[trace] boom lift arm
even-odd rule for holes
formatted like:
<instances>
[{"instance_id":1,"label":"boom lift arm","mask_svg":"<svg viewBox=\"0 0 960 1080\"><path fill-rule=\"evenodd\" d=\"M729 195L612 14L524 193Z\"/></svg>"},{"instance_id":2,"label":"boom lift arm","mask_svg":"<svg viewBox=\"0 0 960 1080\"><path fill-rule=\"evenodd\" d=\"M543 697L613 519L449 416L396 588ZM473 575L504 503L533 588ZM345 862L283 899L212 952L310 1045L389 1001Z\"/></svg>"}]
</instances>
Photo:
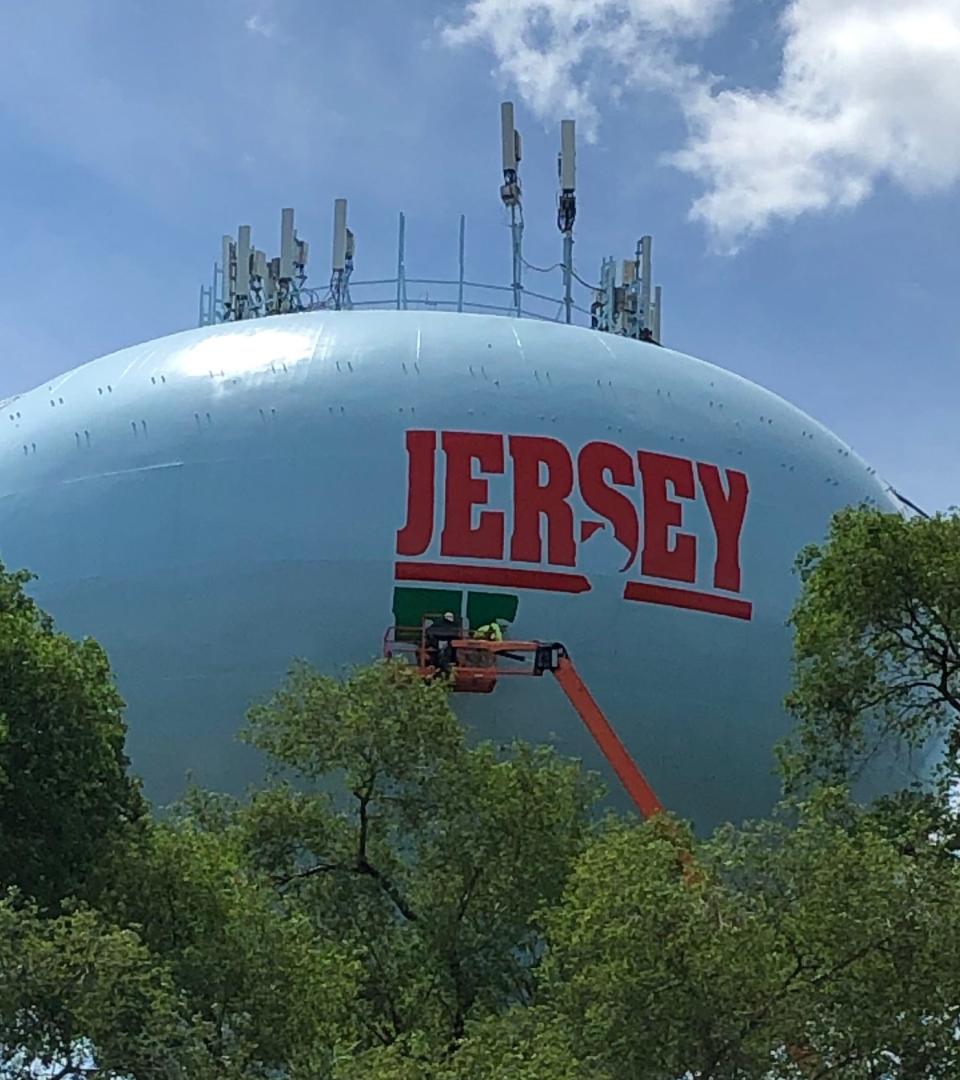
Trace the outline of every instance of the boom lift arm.
<instances>
[{"instance_id":1,"label":"boom lift arm","mask_svg":"<svg viewBox=\"0 0 960 1080\"><path fill-rule=\"evenodd\" d=\"M608 761L643 817L648 818L662 811L663 807L649 783L633 760L578 673L565 648L558 645L559 652L556 665L551 671L573 707Z\"/></svg>"},{"instance_id":2,"label":"boom lift arm","mask_svg":"<svg viewBox=\"0 0 960 1080\"><path fill-rule=\"evenodd\" d=\"M554 676L570 703L589 732L642 816L648 818L664 810L661 803L577 671L565 646L558 642L522 641L494 641L470 638L457 638L449 642L452 661L447 672L436 665L436 656L428 643L425 625L420 629L420 642L410 640L416 634L393 627L387 634L384 645L384 656L410 654L425 677L450 676L454 692L490 693L501 675L542 677L546 672ZM501 660L520 662L520 667L500 667Z\"/></svg>"}]
</instances>

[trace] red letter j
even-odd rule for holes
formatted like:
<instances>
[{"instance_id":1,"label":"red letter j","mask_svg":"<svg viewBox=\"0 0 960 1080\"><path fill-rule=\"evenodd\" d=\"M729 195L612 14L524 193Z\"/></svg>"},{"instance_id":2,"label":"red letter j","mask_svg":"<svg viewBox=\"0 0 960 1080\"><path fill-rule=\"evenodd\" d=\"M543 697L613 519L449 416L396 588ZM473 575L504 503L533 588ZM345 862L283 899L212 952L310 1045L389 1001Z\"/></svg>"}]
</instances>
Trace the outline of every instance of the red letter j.
<instances>
[{"instance_id":1,"label":"red letter j","mask_svg":"<svg viewBox=\"0 0 960 1080\"><path fill-rule=\"evenodd\" d=\"M418 556L426 552L432 541L434 524L436 432L423 430L411 430L406 433L406 446L408 458L408 478L407 519L403 528L396 533L397 554L403 556Z\"/></svg>"}]
</instances>

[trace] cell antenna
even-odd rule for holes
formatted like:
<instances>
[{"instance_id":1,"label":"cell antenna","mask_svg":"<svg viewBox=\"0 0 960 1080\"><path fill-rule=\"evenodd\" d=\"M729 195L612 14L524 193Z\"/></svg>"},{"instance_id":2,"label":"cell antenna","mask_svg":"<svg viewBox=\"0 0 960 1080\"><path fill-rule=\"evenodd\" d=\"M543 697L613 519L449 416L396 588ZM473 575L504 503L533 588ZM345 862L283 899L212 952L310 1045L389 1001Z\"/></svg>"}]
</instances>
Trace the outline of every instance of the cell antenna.
<instances>
[{"instance_id":1,"label":"cell antenna","mask_svg":"<svg viewBox=\"0 0 960 1080\"><path fill-rule=\"evenodd\" d=\"M354 246L354 236L347 226L347 199L336 199L334 205L334 224L331 290L335 309L339 310L350 306L349 281L353 266Z\"/></svg>"},{"instance_id":2,"label":"cell antenna","mask_svg":"<svg viewBox=\"0 0 960 1080\"><path fill-rule=\"evenodd\" d=\"M250 293L251 263L251 229L249 225L241 225L238 230L237 254L236 290L238 305L238 314L242 319L243 313L242 308L246 307Z\"/></svg>"},{"instance_id":3,"label":"cell antenna","mask_svg":"<svg viewBox=\"0 0 960 1080\"><path fill-rule=\"evenodd\" d=\"M281 213L281 240L280 263L280 281L291 281L294 276L295 239L294 212L293 208L284 208Z\"/></svg>"},{"instance_id":4,"label":"cell antenna","mask_svg":"<svg viewBox=\"0 0 960 1080\"><path fill-rule=\"evenodd\" d=\"M528 317L569 324L588 316L592 329L660 343L663 293L653 280L651 237L643 236L637 243L634 257L621 263L611 255L601 261L599 280L593 285L584 280L573 263L574 231L578 213L576 124L573 118L561 119L557 160L556 219L562 239L562 259L536 260L551 265L538 266L524 259L523 245L525 228L520 167L523 149L513 101L500 102L500 145L502 176L497 191L509 221L512 279L495 284L471 281L465 266L465 219L460 219L456 279L410 277L407 255L408 220L400 213L395 278L354 279L356 240L348 224L348 201L343 198L334 200L331 270L327 287L307 283L308 244L297 236L294 208L281 209L279 253L253 246L250 225L241 225L234 236L223 236L219 262L214 263L212 282L201 288L198 318L200 326L298 312L392 306L401 309L495 312L512 317ZM526 287L525 273L547 274L552 282L548 295ZM388 300L383 296L383 286L395 286ZM581 287L587 291L588 300L580 304ZM561 270L562 288L557 288L556 270Z\"/></svg>"},{"instance_id":5,"label":"cell antenna","mask_svg":"<svg viewBox=\"0 0 960 1080\"><path fill-rule=\"evenodd\" d=\"M641 238L639 255L641 278L641 306L642 328L652 334L653 329L652 308L652 236L646 235Z\"/></svg>"},{"instance_id":6,"label":"cell antenna","mask_svg":"<svg viewBox=\"0 0 960 1080\"><path fill-rule=\"evenodd\" d=\"M563 237L563 248L562 265L564 285L564 304L565 320L568 324L572 322L573 230L576 214L576 165L575 120L569 119L561 121L561 145L558 163L558 169L560 189L558 203L558 227Z\"/></svg>"},{"instance_id":7,"label":"cell antenna","mask_svg":"<svg viewBox=\"0 0 960 1080\"><path fill-rule=\"evenodd\" d=\"M512 102L502 102L501 108L502 164L505 181L515 183L518 166L521 156L521 143L519 133L515 130L514 119L514 106ZM506 203L508 198L502 194Z\"/></svg>"},{"instance_id":8,"label":"cell antenna","mask_svg":"<svg viewBox=\"0 0 960 1080\"><path fill-rule=\"evenodd\" d=\"M512 102L502 102L501 107L501 134L503 181L500 191L501 200L510 211L513 278L512 284L514 313L519 317L522 312L522 248L523 220L518 166L522 156L520 136L514 125L514 106Z\"/></svg>"},{"instance_id":9,"label":"cell antenna","mask_svg":"<svg viewBox=\"0 0 960 1080\"><path fill-rule=\"evenodd\" d=\"M575 191L576 183L575 179L576 167L575 120L570 119L561 121L561 146L559 167L560 177L560 186L562 191L571 193Z\"/></svg>"},{"instance_id":10,"label":"cell antenna","mask_svg":"<svg viewBox=\"0 0 960 1080\"><path fill-rule=\"evenodd\" d=\"M223 311L226 318L234 318L234 305L236 290L237 264L237 254L236 245L232 237L228 235L222 235L222 290L221 299Z\"/></svg>"},{"instance_id":11,"label":"cell antenna","mask_svg":"<svg viewBox=\"0 0 960 1080\"><path fill-rule=\"evenodd\" d=\"M345 269L346 251L346 227L347 199L335 199L334 208L333 262L332 267L334 274L341 272Z\"/></svg>"}]
</instances>

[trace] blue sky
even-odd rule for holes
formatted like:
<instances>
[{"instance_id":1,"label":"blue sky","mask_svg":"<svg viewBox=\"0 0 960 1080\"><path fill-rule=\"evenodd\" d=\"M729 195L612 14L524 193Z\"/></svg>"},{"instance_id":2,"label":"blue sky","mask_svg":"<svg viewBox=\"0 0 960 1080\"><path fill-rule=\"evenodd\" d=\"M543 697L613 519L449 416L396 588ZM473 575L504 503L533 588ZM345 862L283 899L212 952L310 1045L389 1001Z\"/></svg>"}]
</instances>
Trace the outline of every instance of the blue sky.
<instances>
[{"instance_id":1,"label":"blue sky","mask_svg":"<svg viewBox=\"0 0 960 1080\"><path fill-rule=\"evenodd\" d=\"M960 302L960 0L418 0L414 2L297 0L52 0L0 8L0 138L4 151L0 279L0 394L16 393L102 353L196 324L198 283L207 280L222 234L248 221L260 246L276 249L280 206L296 206L299 234L312 242L313 284L326 280L333 198L346 195L358 244L358 277L393 273L397 210L407 213L409 271L425 277L455 272L457 214L468 214L468 273L485 281L509 279L509 246L499 199L499 101L514 97L523 138L528 259L546 264L560 255L554 220L555 158L560 117L574 115L593 143L580 142L576 262L580 273L594 278L602 255L628 256L643 232L654 234L657 276L664 286L664 340L773 388L835 430L906 494L930 510L960 502Z\"/></svg>"}]
</instances>

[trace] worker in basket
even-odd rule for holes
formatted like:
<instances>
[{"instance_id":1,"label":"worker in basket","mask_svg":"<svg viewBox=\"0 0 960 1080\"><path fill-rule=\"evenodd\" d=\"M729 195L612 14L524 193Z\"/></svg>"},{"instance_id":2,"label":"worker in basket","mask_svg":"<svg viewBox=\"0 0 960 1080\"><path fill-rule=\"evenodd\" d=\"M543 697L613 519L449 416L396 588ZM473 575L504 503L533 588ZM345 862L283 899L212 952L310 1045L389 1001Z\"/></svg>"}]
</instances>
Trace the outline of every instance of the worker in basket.
<instances>
[{"instance_id":1,"label":"worker in basket","mask_svg":"<svg viewBox=\"0 0 960 1080\"><path fill-rule=\"evenodd\" d=\"M509 622L504 618L497 618L481 626L476 629L473 636L478 639L498 642L502 642L505 637L505 629L509 626Z\"/></svg>"},{"instance_id":2,"label":"worker in basket","mask_svg":"<svg viewBox=\"0 0 960 1080\"><path fill-rule=\"evenodd\" d=\"M438 619L434 619L425 629L425 640L428 662L442 674L448 674L456 659L452 642L462 637L463 632L460 621L453 612L447 611Z\"/></svg>"},{"instance_id":3,"label":"worker in basket","mask_svg":"<svg viewBox=\"0 0 960 1080\"><path fill-rule=\"evenodd\" d=\"M498 618L476 628L473 632L472 637L480 641L502 642L505 637L505 630L509 625L508 619ZM491 652L484 650L471 650L469 662L471 666L482 668L496 667L496 656Z\"/></svg>"}]
</instances>

